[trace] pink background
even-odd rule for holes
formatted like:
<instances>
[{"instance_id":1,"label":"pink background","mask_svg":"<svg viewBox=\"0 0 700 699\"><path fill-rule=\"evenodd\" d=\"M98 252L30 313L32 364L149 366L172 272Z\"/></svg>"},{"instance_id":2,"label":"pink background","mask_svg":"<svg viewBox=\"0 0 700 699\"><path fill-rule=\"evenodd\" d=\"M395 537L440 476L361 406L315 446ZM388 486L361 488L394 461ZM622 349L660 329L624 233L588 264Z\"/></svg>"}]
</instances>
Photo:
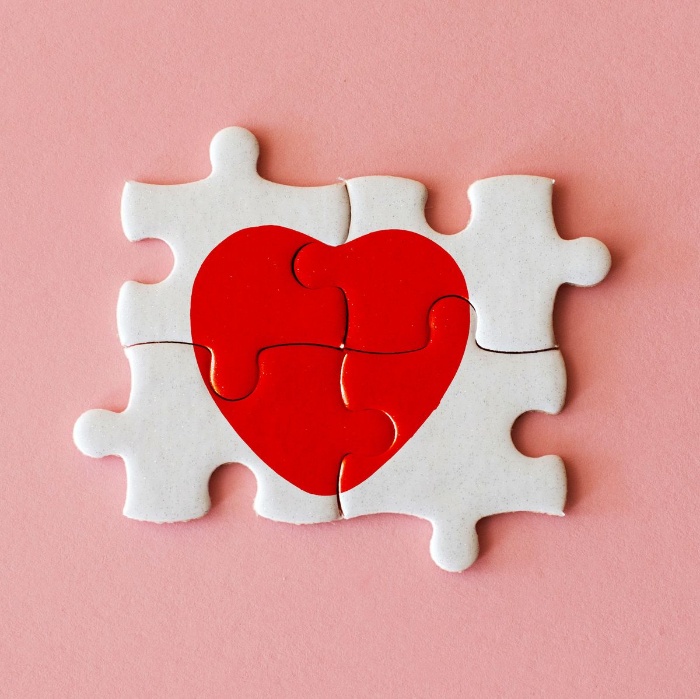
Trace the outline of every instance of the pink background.
<instances>
[{"instance_id":1,"label":"pink background","mask_svg":"<svg viewBox=\"0 0 700 699\"><path fill-rule=\"evenodd\" d=\"M0 502L0 694L8 696L260 697L695 696L700 682L698 399L700 385L699 334L700 13L695 2L575 2L352 1L167 3L4 0L0 14L0 192L2 363ZM81 456L70 441L73 422L88 407L124 408L131 377L116 335L115 304L123 280L158 281L172 264L164 243L129 244L121 233L118 202L126 178L171 184L208 175L208 143L226 125L248 126L261 139L263 176L301 186L364 174L395 174L422 180L430 187L429 221L442 232L457 232L469 218L466 186L479 177L516 172L556 177L555 212L562 236L597 235L611 248L615 265L607 281L592 290L566 289L560 294L555 324L571 377L567 406L561 416L529 415L516 424L515 441L527 454L561 453L571 478L567 518L514 513L481 522L482 557L464 575L444 574L428 559L429 524L389 514L331 525L295 527L258 519L251 510L256 483L244 466L224 466L212 479L213 511L198 522L169 526L148 525L121 517L126 478L119 458L97 461Z\"/></svg>"}]
</instances>

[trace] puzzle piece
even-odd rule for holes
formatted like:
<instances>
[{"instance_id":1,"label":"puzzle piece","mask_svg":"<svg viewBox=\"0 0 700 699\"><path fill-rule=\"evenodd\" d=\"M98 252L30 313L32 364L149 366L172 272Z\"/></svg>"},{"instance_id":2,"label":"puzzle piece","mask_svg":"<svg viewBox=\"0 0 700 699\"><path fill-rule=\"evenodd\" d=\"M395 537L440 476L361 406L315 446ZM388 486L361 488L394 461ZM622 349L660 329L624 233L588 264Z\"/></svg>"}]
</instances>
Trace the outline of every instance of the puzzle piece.
<instances>
[{"instance_id":1,"label":"puzzle piece","mask_svg":"<svg viewBox=\"0 0 700 699\"><path fill-rule=\"evenodd\" d=\"M344 351L325 347L293 345L264 349L259 356L259 380L253 392L243 400L231 401L223 399L212 391L211 395L220 411L236 432L266 464L286 480L302 490L315 495L336 496L342 459L349 454L351 459L379 455L388 451L395 440L394 423L385 413L372 409L348 409L343 401L340 378ZM194 348L199 368L205 382L209 380L211 355L203 348Z\"/></svg>"},{"instance_id":2,"label":"puzzle piece","mask_svg":"<svg viewBox=\"0 0 700 699\"><path fill-rule=\"evenodd\" d=\"M605 277L610 267L610 253L601 242L591 238L561 240L554 224L551 206L553 179L520 175L509 175L480 180L469 186L468 194L472 208L471 220L465 230L454 235L441 235L427 225L424 213L427 191L421 183L402 178L381 176L355 178L346 181L352 210L348 244L381 229L401 229L415 232L435 242L451 255L467 281L470 299L479 319L476 341L483 348L505 352L535 351L556 347L552 323L552 311L557 289L563 282L585 287L596 284Z\"/></svg>"},{"instance_id":3,"label":"puzzle piece","mask_svg":"<svg viewBox=\"0 0 700 699\"><path fill-rule=\"evenodd\" d=\"M294 187L270 182L259 176L256 170L259 149L256 138L248 130L233 127L222 130L212 140L210 151L212 174L200 181L176 185L156 185L128 182L123 191L121 211L124 232L131 242L153 237L163 240L172 248L175 262L171 274L158 284L125 283L120 292L117 308L119 337L123 346L163 341L192 343L190 324L190 302L194 281L203 262L212 251L233 233L250 227L274 225L304 232L308 236L332 245L340 244L346 239L349 225L349 203L345 185L340 183L318 187Z\"/></svg>"},{"instance_id":4,"label":"puzzle piece","mask_svg":"<svg viewBox=\"0 0 700 699\"><path fill-rule=\"evenodd\" d=\"M230 425L213 399L197 363L195 347L174 342L136 345L125 349L132 373L131 395L126 409L119 413L103 410L89 410L78 419L73 434L75 443L84 454L95 457L119 454L126 465L127 489L124 514L133 519L160 522L183 521L203 516L210 507L208 484L211 474L221 464L234 462L246 465L255 474L257 485L254 509L260 515L273 520L295 523L312 523L330 521L340 518L336 495L311 495L280 476L252 450Z\"/></svg>"},{"instance_id":5,"label":"puzzle piece","mask_svg":"<svg viewBox=\"0 0 700 699\"><path fill-rule=\"evenodd\" d=\"M354 410L372 408L382 410L390 416L396 426L396 438L389 451L370 457L349 456L343 463L340 479L340 492L347 491L366 480L404 446L437 407L456 373L464 353L470 328L470 305L464 300L453 296L439 300L430 310L430 340L424 349L400 354L381 354L349 351L343 364L342 382L345 399L349 408Z\"/></svg>"},{"instance_id":6,"label":"puzzle piece","mask_svg":"<svg viewBox=\"0 0 700 699\"><path fill-rule=\"evenodd\" d=\"M294 261L294 269L299 282L310 288L319 289L336 286L342 289L347 300L348 314L348 327L345 347L369 352L390 353L413 351L426 347L430 337L428 315L431 305L444 296L467 296L467 287L462 273L450 255L428 238L403 230L378 230L337 247L331 247L322 243L312 243L300 249Z\"/></svg>"},{"instance_id":7,"label":"puzzle piece","mask_svg":"<svg viewBox=\"0 0 700 699\"><path fill-rule=\"evenodd\" d=\"M346 335L346 302L340 289L330 288L312 292L298 283L292 272L293 259L300 248L314 241L304 234L278 226L260 226L239 231L222 241L205 259L193 283L190 314L192 342L209 349L213 355L211 383L217 395L230 399L240 399L252 392L258 380L257 354L267 347L290 344L314 344L340 348Z\"/></svg>"},{"instance_id":8,"label":"puzzle piece","mask_svg":"<svg viewBox=\"0 0 700 699\"><path fill-rule=\"evenodd\" d=\"M563 408L566 381L563 359L558 350L519 354L496 353L481 349L475 342L478 318L472 309L469 339L459 369L437 408L407 442L379 469L363 482L340 492L341 509L345 518L388 512L417 516L429 520L434 527L429 552L439 566L450 571L464 571L478 555L478 541L475 529L476 522L483 517L504 512L523 511L562 515L566 493L566 477L562 460L554 455L530 459L516 450L510 436L513 423L524 412L534 410L557 413ZM386 409L399 415L400 404ZM399 421L399 436L403 427Z\"/></svg>"}]
</instances>

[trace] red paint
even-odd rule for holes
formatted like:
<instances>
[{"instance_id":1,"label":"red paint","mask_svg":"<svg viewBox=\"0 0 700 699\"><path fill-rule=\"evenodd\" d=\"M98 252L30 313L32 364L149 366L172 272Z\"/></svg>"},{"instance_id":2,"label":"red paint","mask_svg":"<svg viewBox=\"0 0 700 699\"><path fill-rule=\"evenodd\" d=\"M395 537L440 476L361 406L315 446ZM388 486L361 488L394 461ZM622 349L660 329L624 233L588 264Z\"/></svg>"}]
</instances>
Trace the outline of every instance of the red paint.
<instances>
[{"instance_id":1,"label":"red paint","mask_svg":"<svg viewBox=\"0 0 700 699\"><path fill-rule=\"evenodd\" d=\"M469 332L469 308L465 281L453 258L435 243L418 234L397 230L379 231L334 249L295 231L273 225L241 230L218 245L204 261L194 282L191 306L192 337L200 370L221 413L258 456L281 476L308 493L331 495L354 487L370 476L407 442L438 404L460 365Z\"/></svg>"},{"instance_id":2,"label":"red paint","mask_svg":"<svg viewBox=\"0 0 700 699\"><path fill-rule=\"evenodd\" d=\"M295 260L294 269L300 283L321 291L333 286L341 288L346 296L348 309L348 331L345 343L347 348L375 352L390 353L411 351L425 347L429 342L428 313L435 301L446 296L467 297L467 287L462 273L455 261L444 249L424 236L402 230L381 230L335 248L316 241L301 249Z\"/></svg>"}]
</instances>

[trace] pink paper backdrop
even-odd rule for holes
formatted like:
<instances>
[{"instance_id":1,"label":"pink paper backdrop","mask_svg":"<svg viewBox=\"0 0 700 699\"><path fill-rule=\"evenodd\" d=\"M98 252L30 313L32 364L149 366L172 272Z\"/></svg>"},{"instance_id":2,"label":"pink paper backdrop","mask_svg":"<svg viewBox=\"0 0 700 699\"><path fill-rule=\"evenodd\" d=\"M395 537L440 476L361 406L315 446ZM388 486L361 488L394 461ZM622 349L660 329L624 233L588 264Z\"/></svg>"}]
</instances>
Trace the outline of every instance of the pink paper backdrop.
<instances>
[{"instance_id":1,"label":"pink paper backdrop","mask_svg":"<svg viewBox=\"0 0 700 699\"><path fill-rule=\"evenodd\" d=\"M301 2L89 2L4 0L0 14L0 289L3 341L0 446L0 694L7 696L239 697L696 696L700 675L698 399L700 384L699 336L700 12L695 2L467 2L339 0ZM457 232L469 218L465 189L476 178L514 172L556 177L555 213L562 236L596 235L610 246L615 266L607 281L592 290L566 289L560 294L555 323L570 374L569 402L561 417L527 415L515 427L516 443L528 454L560 453L567 462L571 491L565 519L518 513L481 522L482 556L461 576L442 572L428 559L428 523L390 515L314 527L283 526L256 517L251 509L256 482L243 466L226 466L213 477L214 510L202 521L169 527L137 523L121 516L126 479L120 459L91 460L80 455L70 441L74 419L88 407L124 408L131 378L116 335L115 306L119 285L128 278L154 282L167 275L172 256L162 243L129 244L121 233L118 202L126 178L172 184L208 174L208 143L227 124L251 127L262 143L261 171L267 178L303 186L364 174L394 174L422 180L430 187L429 219L440 231Z\"/></svg>"}]
</instances>

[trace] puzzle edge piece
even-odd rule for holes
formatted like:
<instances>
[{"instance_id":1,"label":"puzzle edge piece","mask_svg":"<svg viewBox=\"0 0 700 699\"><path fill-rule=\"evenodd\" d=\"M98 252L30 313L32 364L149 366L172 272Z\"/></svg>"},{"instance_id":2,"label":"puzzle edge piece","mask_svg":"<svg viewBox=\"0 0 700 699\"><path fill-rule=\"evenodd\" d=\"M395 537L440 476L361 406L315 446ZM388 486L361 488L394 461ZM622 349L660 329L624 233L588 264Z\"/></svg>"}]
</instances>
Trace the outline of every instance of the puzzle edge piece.
<instances>
[{"instance_id":1,"label":"puzzle edge piece","mask_svg":"<svg viewBox=\"0 0 700 699\"><path fill-rule=\"evenodd\" d=\"M189 520L203 516L210 508L208 485L213 470L226 463L240 463L252 471L258 483L253 507L257 514L272 520L298 524L332 521L340 518L336 496L317 496L306 493L281 477L259 458L237 434L220 412L201 377L193 347L185 343L145 343L124 349L132 371L131 394L125 411L89 410L78 418L73 431L74 443L83 454L96 458L111 455L123 457L127 474L127 490L124 515L132 519L163 523Z\"/></svg>"},{"instance_id":2,"label":"puzzle edge piece","mask_svg":"<svg viewBox=\"0 0 700 699\"><path fill-rule=\"evenodd\" d=\"M203 259L224 239L242 229L260 225L278 225L300 231L313 238L332 244L344 243L349 230L350 206L344 182L312 187L297 187L275 183L264 179L257 173L258 141L252 133L240 127L230 127L215 134L210 146L211 174L202 180L176 185L155 185L128 181L123 190L121 208L122 223L126 237L132 241L153 238L164 240L172 250L174 263L171 273L162 281L151 285L128 280L121 288L117 305L117 323L120 340L123 346L162 341L192 342L189 313L192 285Z\"/></svg>"},{"instance_id":3,"label":"puzzle edge piece","mask_svg":"<svg viewBox=\"0 0 700 699\"><path fill-rule=\"evenodd\" d=\"M557 350L520 354L495 353L481 348L475 343L477 316L472 307L470 336L460 367L437 408L402 448L366 480L339 496L344 519L389 512L422 518L431 522L433 530L430 546L431 557L438 566L450 572L461 572L470 566L478 556L478 540L474 527L480 518L506 512L523 511L562 515L566 497L566 475L563 462L559 456L526 457L514 447L511 434L513 424L520 415L534 410L556 415L563 408L566 389L566 374L562 354Z\"/></svg>"},{"instance_id":4,"label":"puzzle edge piece","mask_svg":"<svg viewBox=\"0 0 700 699\"><path fill-rule=\"evenodd\" d=\"M484 349L502 352L534 352L557 347L552 324L552 313L557 290L564 283L585 286L596 284L606 276L611 264L610 253L603 243L593 238L562 239L556 230L551 205L553 179L526 175L505 175L478 180L470 185L467 193L472 206L472 215L466 229L453 235L444 235L433 230L425 220L426 187L418 181L381 175L346 179L352 213L348 242L379 229L402 228L424 235L440 245L451 254L464 274L469 291L469 297L480 318L476 341ZM512 280L508 285L503 283L504 273ZM551 253L553 249L556 262L551 264ZM540 279L537 287L532 279Z\"/></svg>"}]
</instances>

